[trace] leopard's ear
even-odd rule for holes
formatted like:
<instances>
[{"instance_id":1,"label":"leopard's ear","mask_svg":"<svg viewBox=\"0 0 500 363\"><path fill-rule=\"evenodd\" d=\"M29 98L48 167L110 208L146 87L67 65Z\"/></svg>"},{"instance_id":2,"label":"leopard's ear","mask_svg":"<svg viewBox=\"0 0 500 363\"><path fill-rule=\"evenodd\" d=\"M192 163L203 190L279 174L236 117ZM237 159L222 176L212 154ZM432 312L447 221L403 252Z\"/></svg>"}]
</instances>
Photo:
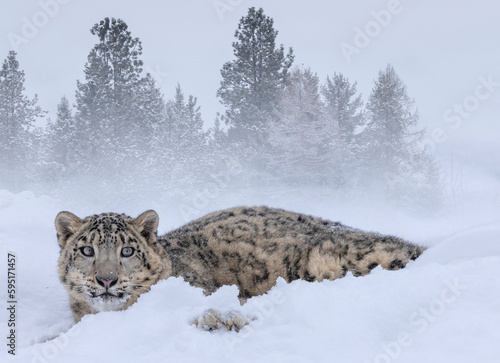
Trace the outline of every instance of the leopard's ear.
<instances>
[{"instance_id":1,"label":"leopard's ear","mask_svg":"<svg viewBox=\"0 0 500 363\"><path fill-rule=\"evenodd\" d=\"M133 219L133 224L137 231L146 239L148 243L156 241L157 231L159 220L158 214L153 210L149 210L139 215L134 221Z\"/></svg>"},{"instance_id":2,"label":"leopard's ear","mask_svg":"<svg viewBox=\"0 0 500 363\"><path fill-rule=\"evenodd\" d=\"M66 211L58 213L55 220L55 229L56 227L58 241L61 249L65 246L68 240L79 228L83 222L80 218L73 214Z\"/></svg>"}]
</instances>

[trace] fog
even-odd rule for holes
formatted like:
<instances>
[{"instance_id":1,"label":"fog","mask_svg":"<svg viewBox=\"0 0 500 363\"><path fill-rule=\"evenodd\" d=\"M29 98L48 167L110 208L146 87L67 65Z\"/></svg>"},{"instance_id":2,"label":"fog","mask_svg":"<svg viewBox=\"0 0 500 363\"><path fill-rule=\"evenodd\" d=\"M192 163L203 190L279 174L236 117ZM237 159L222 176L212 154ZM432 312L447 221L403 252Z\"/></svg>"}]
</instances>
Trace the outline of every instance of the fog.
<instances>
[{"instance_id":1,"label":"fog","mask_svg":"<svg viewBox=\"0 0 500 363\"><path fill-rule=\"evenodd\" d=\"M0 28L0 48L5 57L8 50L17 50L20 67L26 74L26 95L38 94L40 106L54 119L57 105L63 94L73 103L77 80L83 80L83 69L88 53L96 41L88 29L107 15L126 20L132 35L139 37L143 45L144 70L152 74L166 99L173 97L176 83L180 84L184 91L197 97L206 130L212 125L216 113L225 111L216 96L220 81L220 67L233 58L231 45L237 24L250 6L263 7L266 14L272 17L279 32L277 42L294 49L295 64L312 68L322 83L327 76L339 71L358 85L358 91L367 99L379 71L389 63L393 65L414 99L420 117L418 126L427 128L424 143L438 160L445 178L444 191L456 209L466 201L458 202L456 198L474 198L471 189L477 189L487 194L492 187L489 201L498 205L498 165L500 125L497 121L500 78L498 67L500 55L495 46L500 26L496 20L498 5L489 1L469 2L394 1L316 3L281 1L266 2L262 1L214 1L174 2L150 1L140 6L134 1L85 2L40 0L2 4ZM249 197L240 199L242 192L216 182L220 190L209 193L200 214L211 209L247 202L285 204L290 196L286 191L267 191L261 198L253 195L257 191L245 190ZM102 208L125 207L102 201ZM47 119L43 116L37 123L44 126Z\"/></svg>"},{"instance_id":2,"label":"fog","mask_svg":"<svg viewBox=\"0 0 500 363\"><path fill-rule=\"evenodd\" d=\"M344 358L356 351L360 359L378 359L379 344L395 339L388 326L404 330L403 318L433 300L445 281L457 278L468 283L463 305L453 305L459 316L448 315L420 336L426 349L417 344L402 353L411 361L426 360L438 341L447 342L438 357L457 361L475 356L477 343L485 360L492 359L496 346L476 331L494 331L498 325L492 302L498 294L489 278L477 284L482 275L494 273L498 251L500 196L500 52L498 48L500 4L489 0L465 1L398 0L311 2L292 0L258 1L236 0L121 1L27 0L0 4L0 62L14 49L21 70L25 72L25 93L31 100L37 93L39 106L48 113L37 118L26 164L8 180L12 170L0 170L0 250L19 252L21 286L27 286L23 302L24 357L33 358L52 346L44 341L68 330L74 323L55 272L58 249L52 222L58 210L68 210L81 217L102 212L122 212L134 216L150 208L159 212L161 234L212 211L239 205L267 205L337 220L354 227L396 235L431 248L419 260L393 279L398 287L386 295L386 276L375 270L375 279L355 286L352 275L342 280L343 285L300 285L313 301L295 306L288 300L261 331L257 325L250 340L242 340L241 352L257 359L272 356L274 339L281 341L283 354L292 346L305 356L309 354L300 334L305 330L318 347L317 330L308 319L318 320L323 337L347 338L347 345L334 347ZM336 137L334 129L303 130L296 135L293 123L260 131L273 134L272 147L282 153L257 153L257 148L220 147L214 135L216 115L227 111L216 94L221 84L222 64L234 59L232 44L238 23L251 7L262 8L274 21L278 44L293 48L295 72L306 74L306 69L317 75L320 87L337 72L357 83L357 95L362 96L364 114L378 74L390 64L405 85L418 119L415 131L426 129L421 138L411 146L413 151L427 149L423 161L436 160L436 176L417 168L395 176L369 161L370 150L351 154L341 143L321 154L318 139ZM132 35L142 42L143 71L151 74L169 107L175 104L176 88L180 84L188 113L189 95L196 97L199 110L191 114L197 128L171 131L171 115L149 134L118 132L109 140L98 130L77 140L103 136L105 147L96 152L97 158L82 158L84 149L73 143L68 152L72 167L62 165L52 156L40 155L42 135L56 119L62 95L75 107L78 81L85 82L84 68L90 51L98 41L89 29L107 16L125 20ZM154 339L148 347L158 347L158 357L170 349L176 357L192 356L194 361L206 358L197 343L202 340L210 353L207 362L221 357L222 335L198 335L186 323L196 309L212 303L179 280L169 279L149 296L153 311L144 304L123 313L139 321L144 315L152 325L162 313L164 296L169 297L171 316L181 316L172 323L182 330L182 341L169 326L168 346ZM100 322L85 321L82 327L87 340L71 339L72 349L57 348L59 362L74 357L89 342L108 344L100 324L110 321L143 340L142 331L115 314ZM339 293L348 297L334 321L353 327L346 336L324 319L323 290L328 288L329 305ZM379 302L372 316L368 310L352 324L347 313L356 304L369 304L358 298L360 286ZM224 309L235 295L230 288L212 298ZM280 282L276 292L302 299L296 287ZM151 143L127 148L130 134L145 138ZM467 344L461 345L450 338L464 319L460 334ZM387 329L375 339L365 327L366 320L373 329ZM324 346L315 353L319 361L331 359ZM275 334L289 328L283 322L292 321L293 335ZM142 351L130 357L121 352L125 360L144 359ZM371 346L358 345L360 334L370 340ZM417 283L406 291L408 277ZM170 290L179 292L179 300L172 299ZM297 320L297 310L309 313ZM399 311L390 322L389 310ZM293 117L282 111L282 121ZM293 97L287 110L293 113ZM357 130L361 136L367 122ZM461 347L469 353L460 357ZM144 118L139 112L129 117ZM191 131L195 137L182 138Z\"/></svg>"}]
</instances>

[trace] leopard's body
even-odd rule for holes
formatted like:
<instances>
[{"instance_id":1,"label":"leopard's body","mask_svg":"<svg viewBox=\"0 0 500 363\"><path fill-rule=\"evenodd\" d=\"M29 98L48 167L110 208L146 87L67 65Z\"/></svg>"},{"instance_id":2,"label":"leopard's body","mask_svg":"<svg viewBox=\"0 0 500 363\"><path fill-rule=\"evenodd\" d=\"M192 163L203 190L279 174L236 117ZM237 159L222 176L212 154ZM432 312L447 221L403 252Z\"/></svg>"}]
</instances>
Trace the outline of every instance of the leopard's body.
<instances>
[{"instance_id":1,"label":"leopard's body","mask_svg":"<svg viewBox=\"0 0 500 363\"><path fill-rule=\"evenodd\" d=\"M279 276L289 282L299 279L311 281L333 280L344 276L350 271L356 276L363 276L379 265L388 270L400 269L423 252L424 248L396 237L367 232L345 226L340 223L274 208L262 207L238 207L209 214L157 238L158 215L153 211L145 212L136 219L123 215L111 213L93 216L81 219L68 212L61 212L55 220L61 251L59 262L60 278L69 291L72 310L77 321L85 314L106 310L118 310L126 308L158 281L173 276L180 276L194 286L203 288L207 295L224 285L236 285L239 289L239 297L242 304L248 298L266 293L274 286Z\"/></svg>"}]
</instances>

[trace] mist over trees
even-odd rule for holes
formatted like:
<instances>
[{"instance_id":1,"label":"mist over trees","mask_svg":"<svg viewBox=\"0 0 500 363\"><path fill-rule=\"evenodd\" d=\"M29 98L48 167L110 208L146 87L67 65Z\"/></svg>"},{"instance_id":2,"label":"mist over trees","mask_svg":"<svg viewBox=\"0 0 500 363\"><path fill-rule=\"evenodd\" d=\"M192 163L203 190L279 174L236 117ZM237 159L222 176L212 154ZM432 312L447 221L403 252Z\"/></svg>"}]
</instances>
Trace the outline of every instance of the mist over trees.
<instances>
[{"instance_id":1,"label":"mist over trees","mask_svg":"<svg viewBox=\"0 0 500 363\"><path fill-rule=\"evenodd\" d=\"M196 98L185 94L180 85L176 85L174 98L166 100L151 75L143 71L141 40L134 37L122 19L106 18L90 28L97 42L90 51L84 67L84 79L76 82L76 104L72 106L64 95L60 100L55 119L49 119L44 129L34 127L36 120L46 114L37 105L37 97L30 99L24 93L24 73L19 67L15 52L9 52L0 72L0 188L16 191L28 189L58 197L84 196L97 204L101 198L119 199L123 202L137 197L164 203L189 199L209 182L230 187L235 193L268 188L285 192L303 188L317 188L361 199L374 193L409 208L429 208L440 198L440 171L430 154L417 147L424 131L418 127L418 114L403 82L390 64L380 72L365 105L356 83L335 72L322 82L312 69L294 66L293 49L276 44L277 34L273 20L260 9L250 8L247 15L240 20L232 46L235 57L222 65L220 87L216 92L226 112L216 115L214 125L206 130Z\"/></svg>"},{"instance_id":2,"label":"mist over trees","mask_svg":"<svg viewBox=\"0 0 500 363\"><path fill-rule=\"evenodd\" d=\"M34 145L37 141L39 134L33 130L36 119L44 114L37 104L37 96L30 100L24 93L25 74L19 67L15 52L10 51L0 70L0 164L2 187L17 190L16 186L34 178L31 172L33 167Z\"/></svg>"},{"instance_id":3,"label":"mist over trees","mask_svg":"<svg viewBox=\"0 0 500 363\"><path fill-rule=\"evenodd\" d=\"M291 47L286 56L283 44L276 48L275 40L278 33L273 26L273 19L265 15L261 9L250 8L247 16L242 18L235 33L236 41L232 43L235 59L224 64L221 70L222 81L217 93L222 103L226 107L225 122L229 126L228 135L231 141L236 143L240 142L247 146L254 146L256 140L266 141L265 133L272 119L273 113L276 107L279 92L283 89L287 80L287 72L294 60L293 53Z\"/></svg>"}]
</instances>

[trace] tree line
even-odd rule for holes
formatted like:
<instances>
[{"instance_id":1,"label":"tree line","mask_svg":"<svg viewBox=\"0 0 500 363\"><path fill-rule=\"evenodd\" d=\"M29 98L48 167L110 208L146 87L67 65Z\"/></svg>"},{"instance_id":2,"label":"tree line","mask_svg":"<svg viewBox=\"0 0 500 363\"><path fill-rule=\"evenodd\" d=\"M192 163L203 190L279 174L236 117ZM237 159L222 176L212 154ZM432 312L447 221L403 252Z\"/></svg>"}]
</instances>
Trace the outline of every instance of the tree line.
<instances>
[{"instance_id":1,"label":"tree line","mask_svg":"<svg viewBox=\"0 0 500 363\"><path fill-rule=\"evenodd\" d=\"M61 98L55 119L49 119L45 128L35 127L36 120L47 115L37 104L37 96L31 99L25 95L24 85L25 77L13 51L9 52L0 72L0 188L16 191L27 189L58 196L91 187L96 195L127 195L142 194L166 201L188 195L211 179L224 180L238 189L262 189L283 186L287 189L317 187L359 196L374 192L413 207L427 207L434 204L440 197L440 170L430 154L418 147L424 131L418 127L419 116L404 84L391 65L380 71L366 102L357 90L357 84L339 73L334 73L322 82L310 68L294 66L294 51L276 43L278 33L271 18L261 9L250 8L247 15L240 19L232 46L234 58L221 67L221 82L216 94L226 111L216 115L212 127L205 129L196 97L187 95L178 84L173 99L165 100L153 77L142 70L142 42L132 34L122 19L105 18L90 29L97 42L90 51L84 69L84 79L76 83L76 104L71 106L66 96Z\"/></svg>"}]
</instances>

